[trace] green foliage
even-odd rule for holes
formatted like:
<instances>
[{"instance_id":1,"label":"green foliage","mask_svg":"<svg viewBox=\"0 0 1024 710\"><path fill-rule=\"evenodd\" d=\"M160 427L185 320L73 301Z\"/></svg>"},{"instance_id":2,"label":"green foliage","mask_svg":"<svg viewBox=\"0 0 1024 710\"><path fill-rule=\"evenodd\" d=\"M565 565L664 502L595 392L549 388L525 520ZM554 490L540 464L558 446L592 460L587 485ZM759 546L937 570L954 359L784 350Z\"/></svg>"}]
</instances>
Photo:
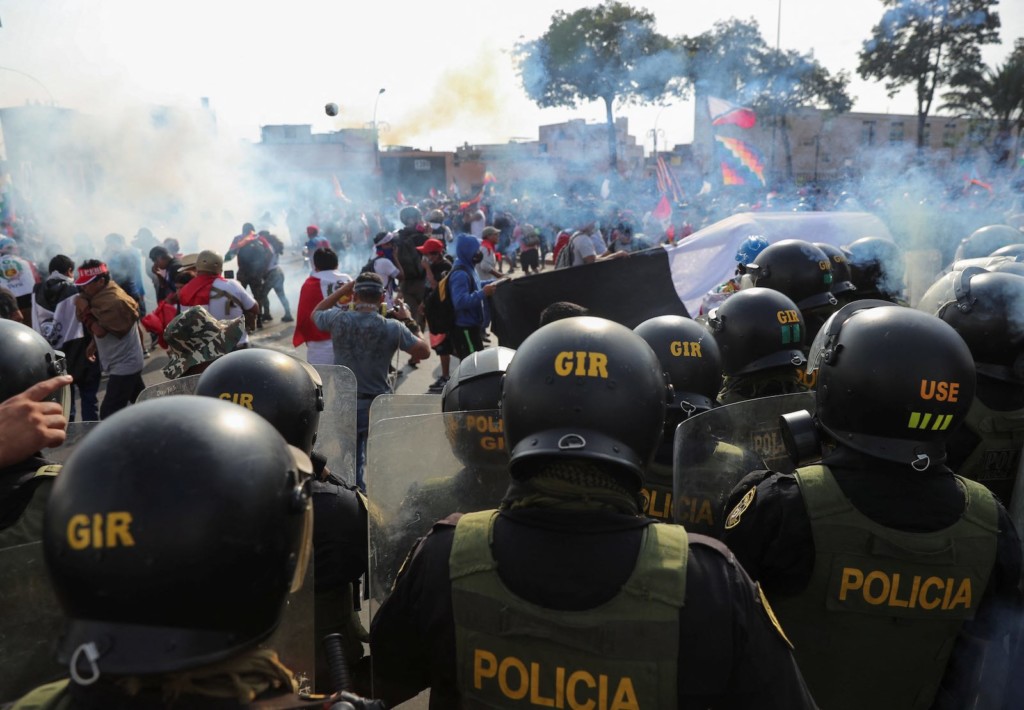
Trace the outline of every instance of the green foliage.
<instances>
[{"instance_id":1,"label":"green foliage","mask_svg":"<svg viewBox=\"0 0 1024 710\"><path fill-rule=\"evenodd\" d=\"M873 27L871 37L864 42L859 57L858 72L863 79L871 78L883 81L890 97L908 85L915 90L918 109L918 146L923 148L924 120L930 111L937 88L950 84L953 78L981 64L980 46L998 41L999 16L994 9L999 0L882 0L885 11L880 22Z\"/></svg>"},{"instance_id":2,"label":"green foliage","mask_svg":"<svg viewBox=\"0 0 1024 710\"><path fill-rule=\"evenodd\" d=\"M994 68L971 66L955 76L951 82L955 87L943 95L944 102L940 108L977 121L976 130L980 129L992 136L993 142L990 150L998 163L1005 164L1009 162L1012 148L1012 134L1016 130L1019 135L1024 128L1024 44L1019 39L1016 50L1005 63Z\"/></svg>"},{"instance_id":3,"label":"green foliage","mask_svg":"<svg viewBox=\"0 0 1024 710\"><path fill-rule=\"evenodd\" d=\"M745 20L731 19L716 22L711 30L691 38L685 36L679 40L678 46L687 60L687 78L703 93L717 96L738 98L748 96L748 86L760 84L758 79L759 69L770 50L761 34L758 23L753 19Z\"/></svg>"},{"instance_id":4,"label":"green foliage","mask_svg":"<svg viewBox=\"0 0 1024 710\"><path fill-rule=\"evenodd\" d=\"M553 15L547 31L539 38L519 42L513 51L518 73L528 97L541 107L577 107L580 102L604 100L609 127L610 162L615 165L615 142L612 110L615 100L625 103L654 102L668 93L680 93L684 90L682 61L669 39L655 31L653 14L613 0L608 0L602 4L568 13L560 10Z\"/></svg>"}]
</instances>

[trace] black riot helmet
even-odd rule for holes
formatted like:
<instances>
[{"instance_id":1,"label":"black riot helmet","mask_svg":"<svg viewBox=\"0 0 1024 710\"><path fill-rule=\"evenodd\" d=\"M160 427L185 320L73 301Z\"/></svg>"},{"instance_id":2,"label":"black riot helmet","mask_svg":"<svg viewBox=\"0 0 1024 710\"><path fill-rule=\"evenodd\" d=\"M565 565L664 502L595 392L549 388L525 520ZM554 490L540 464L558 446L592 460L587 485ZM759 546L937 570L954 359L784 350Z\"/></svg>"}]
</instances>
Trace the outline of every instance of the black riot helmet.
<instances>
[{"instance_id":1,"label":"black riot helmet","mask_svg":"<svg viewBox=\"0 0 1024 710\"><path fill-rule=\"evenodd\" d=\"M442 393L442 411L448 412L498 409L501 398L501 381L516 351L506 347L494 347L475 352L460 362L446 384Z\"/></svg>"},{"instance_id":2,"label":"black riot helmet","mask_svg":"<svg viewBox=\"0 0 1024 710\"><path fill-rule=\"evenodd\" d=\"M1024 277L1009 273L990 272L974 267L944 275L928 289L917 306L919 310L935 315L950 325L963 338L970 350L978 372L1003 381L1019 383L1024 382Z\"/></svg>"},{"instance_id":3,"label":"black riot helmet","mask_svg":"<svg viewBox=\"0 0 1024 710\"><path fill-rule=\"evenodd\" d=\"M802 240L786 239L770 245L760 252L752 263L747 265L747 272L751 275L754 286L774 289L786 295L802 310L837 304L830 290L833 277L830 258L813 244Z\"/></svg>"},{"instance_id":4,"label":"black riot helmet","mask_svg":"<svg viewBox=\"0 0 1024 710\"><path fill-rule=\"evenodd\" d=\"M195 394L223 399L253 410L271 423L289 443L310 454L316 438L320 415L324 408L323 383L317 371L307 363L286 354L271 350L250 348L231 352L212 363L201 375L197 384Z\"/></svg>"},{"instance_id":5,"label":"black riot helmet","mask_svg":"<svg viewBox=\"0 0 1024 710\"><path fill-rule=\"evenodd\" d=\"M831 292L838 298L857 289L852 281L851 272L846 253L840 248L834 245L826 243L814 243L830 260L832 272Z\"/></svg>"},{"instance_id":6,"label":"black riot helmet","mask_svg":"<svg viewBox=\"0 0 1024 710\"><path fill-rule=\"evenodd\" d=\"M421 222L422 222L422 214L419 208L414 206L406 206L400 210L399 217L400 220L405 227L413 227Z\"/></svg>"},{"instance_id":7,"label":"black riot helmet","mask_svg":"<svg viewBox=\"0 0 1024 710\"><path fill-rule=\"evenodd\" d=\"M516 351L505 347L494 347L475 352L461 361L447 382L442 393L442 411L446 413L461 413L457 416L446 417L446 432L454 453L466 466L506 467L509 459L504 444L504 425L499 412L503 377Z\"/></svg>"},{"instance_id":8,"label":"black riot helmet","mask_svg":"<svg viewBox=\"0 0 1024 710\"><path fill-rule=\"evenodd\" d=\"M12 320L0 319L0 402L20 394L33 385L53 377L66 374L66 365L64 353L54 350L42 336L30 327ZM65 417L70 409L70 388L65 385L47 399L63 404Z\"/></svg>"},{"instance_id":9,"label":"black riot helmet","mask_svg":"<svg viewBox=\"0 0 1024 710\"><path fill-rule=\"evenodd\" d=\"M648 319L635 328L634 332L645 340L655 353L673 388L673 400L668 406L665 425L673 430L679 422L697 413L711 409L721 386L722 374L721 356L717 343L708 330L692 319L674 315L665 315Z\"/></svg>"},{"instance_id":10,"label":"black riot helmet","mask_svg":"<svg viewBox=\"0 0 1024 710\"><path fill-rule=\"evenodd\" d=\"M878 300L863 300L851 303L833 315L821 330L810 350L808 372L818 370L816 392L817 418L821 427L839 444L876 457L924 470L945 460L945 439L965 418L975 395L975 367L968 347L952 327L930 314Z\"/></svg>"},{"instance_id":11,"label":"black riot helmet","mask_svg":"<svg viewBox=\"0 0 1024 710\"><path fill-rule=\"evenodd\" d=\"M897 297L903 292L905 264L903 252L895 242L888 238L868 236L858 239L846 246L851 277L860 294L867 298L873 298L879 295L887 299Z\"/></svg>"},{"instance_id":12,"label":"black riot helmet","mask_svg":"<svg viewBox=\"0 0 1024 710\"><path fill-rule=\"evenodd\" d=\"M707 326L711 331L720 351L724 375L734 377L785 366L802 367L806 361L802 351L804 339L804 319L795 303L782 292L771 289L755 287L739 291L709 313Z\"/></svg>"},{"instance_id":13,"label":"black riot helmet","mask_svg":"<svg viewBox=\"0 0 1024 710\"><path fill-rule=\"evenodd\" d=\"M535 331L521 344L508 368L503 385L502 412L510 458L509 474L514 478L527 478L535 459L561 457L593 460L613 465L639 490L646 470L662 436L666 400L672 395L656 356L644 340L624 326L601 318L585 316L555 321Z\"/></svg>"},{"instance_id":14,"label":"black riot helmet","mask_svg":"<svg viewBox=\"0 0 1024 710\"><path fill-rule=\"evenodd\" d=\"M58 659L70 666L72 677L85 685L102 675L148 675L194 668L226 659L267 639L277 626L287 594L302 577L308 558L308 533L312 526L308 479L311 467L308 456L288 444L264 418L229 403L203 397L169 396L133 405L99 424L74 450L56 480L48 500L43 533L45 559L55 592L69 623L58 648Z\"/></svg>"},{"instance_id":15,"label":"black riot helmet","mask_svg":"<svg viewBox=\"0 0 1024 710\"><path fill-rule=\"evenodd\" d=\"M978 258L988 256L1001 247L1019 243L1024 237L1024 233L1014 227L1003 224L996 224L981 227L962 240L955 254L955 260Z\"/></svg>"}]
</instances>

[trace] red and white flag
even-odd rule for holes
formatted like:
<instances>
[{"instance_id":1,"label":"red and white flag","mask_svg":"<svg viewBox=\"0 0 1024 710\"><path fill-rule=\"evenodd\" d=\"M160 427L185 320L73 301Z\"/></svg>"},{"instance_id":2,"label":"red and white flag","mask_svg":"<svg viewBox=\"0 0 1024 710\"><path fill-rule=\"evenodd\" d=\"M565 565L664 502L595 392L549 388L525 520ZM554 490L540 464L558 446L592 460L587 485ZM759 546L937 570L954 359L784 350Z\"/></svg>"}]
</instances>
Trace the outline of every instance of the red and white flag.
<instances>
[{"instance_id":1,"label":"red and white flag","mask_svg":"<svg viewBox=\"0 0 1024 710\"><path fill-rule=\"evenodd\" d=\"M709 96L708 101L709 112L712 125L716 126L727 125L735 125L744 129L752 128L756 123L756 114L749 108L739 106L722 99Z\"/></svg>"}]
</instances>

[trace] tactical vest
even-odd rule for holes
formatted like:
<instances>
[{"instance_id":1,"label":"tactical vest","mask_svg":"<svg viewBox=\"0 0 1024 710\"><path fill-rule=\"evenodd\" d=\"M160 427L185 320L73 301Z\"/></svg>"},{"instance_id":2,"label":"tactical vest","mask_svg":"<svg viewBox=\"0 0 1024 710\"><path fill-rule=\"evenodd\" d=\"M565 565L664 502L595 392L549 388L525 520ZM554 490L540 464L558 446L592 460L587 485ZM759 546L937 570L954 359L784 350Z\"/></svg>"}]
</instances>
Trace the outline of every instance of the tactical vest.
<instances>
[{"instance_id":1,"label":"tactical vest","mask_svg":"<svg viewBox=\"0 0 1024 710\"><path fill-rule=\"evenodd\" d=\"M956 636L964 621L974 617L994 565L997 539L997 507L992 495L981 485L959 478L969 496L963 516L949 528L929 533L902 532L877 524L852 507L827 467L813 466L795 471L811 525L816 555L812 577L807 587L797 596L772 598L771 603L795 648L794 655L816 702L828 710L897 708L901 710L930 707L944 673Z\"/></svg>"},{"instance_id":2,"label":"tactical vest","mask_svg":"<svg viewBox=\"0 0 1024 710\"><path fill-rule=\"evenodd\" d=\"M981 439L978 444L957 469L958 474L983 484L1005 503L1009 504L1017 475L1024 439L1024 410L1008 411L995 411L986 406L976 397L969 410L965 423L968 429Z\"/></svg>"},{"instance_id":3,"label":"tactical vest","mask_svg":"<svg viewBox=\"0 0 1024 710\"><path fill-rule=\"evenodd\" d=\"M679 611L685 600L688 541L684 528L653 523L645 528L634 572L616 597L596 608L583 611L549 610L530 603L511 593L500 580L491 548L495 510L463 515L457 526L449 562L456 635L456 661L463 708L547 707L610 710L675 707L677 703Z\"/></svg>"}]
</instances>

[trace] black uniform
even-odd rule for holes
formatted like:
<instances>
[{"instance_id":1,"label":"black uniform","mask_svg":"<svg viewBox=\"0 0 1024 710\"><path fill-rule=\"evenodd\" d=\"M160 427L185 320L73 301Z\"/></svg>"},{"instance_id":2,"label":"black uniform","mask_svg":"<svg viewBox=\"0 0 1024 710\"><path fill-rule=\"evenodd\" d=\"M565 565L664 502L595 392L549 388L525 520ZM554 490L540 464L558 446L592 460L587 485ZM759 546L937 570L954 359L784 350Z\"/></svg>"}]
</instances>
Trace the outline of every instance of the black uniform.
<instances>
[{"instance_id":1,"label":"black uniform","mask_svg":"<svg viewBox=\"0 0 1024 710\"><path fill-rule=\"evenodd\" d=\"M750 474L732 493L728 507L731 511L754 485L756 494L736 520L729 521L722 537L750 575L762 585L771 600L797 595L810 583L815 561L815 549L810 520L795 476L759 470ZM965 512L966 493L947 467L934 467L924 472L841 448L824 459L842 491L858 511L876 523L896 530L921 533L939 531L956 523ZM998 532L995 563L974 619L964 622L932 708L962 708L971 706L978 661L986 648L977 641L991 639L1019 623L1021 554L1019 539L1005 508L998 506Z\"/></svg>"},{"instance_id":2,"label":"black uniform","mask_svg":"<svg viewBox=\"0 0 1024 710\"><path fill-rule=\"evenodd\" d=\"M759 592L725 547L710 538L694 535L689 538L686 605L679 611L678 708L810 708L815 707L786 645L758 600ZM522 507L501 512L495 523L492 549L502 582L525 601L548 609L572 611L594 609L614 597L633 572L644 530L653 520L611 511L559 511ZM456 678L456 646L449 564L457 514L438 523L410 557L391 594L374 619L371 631L375 694L390 704L401 702L430 687L432 708L457 708L460 696Z\"/></svg>"}]
</instances>

